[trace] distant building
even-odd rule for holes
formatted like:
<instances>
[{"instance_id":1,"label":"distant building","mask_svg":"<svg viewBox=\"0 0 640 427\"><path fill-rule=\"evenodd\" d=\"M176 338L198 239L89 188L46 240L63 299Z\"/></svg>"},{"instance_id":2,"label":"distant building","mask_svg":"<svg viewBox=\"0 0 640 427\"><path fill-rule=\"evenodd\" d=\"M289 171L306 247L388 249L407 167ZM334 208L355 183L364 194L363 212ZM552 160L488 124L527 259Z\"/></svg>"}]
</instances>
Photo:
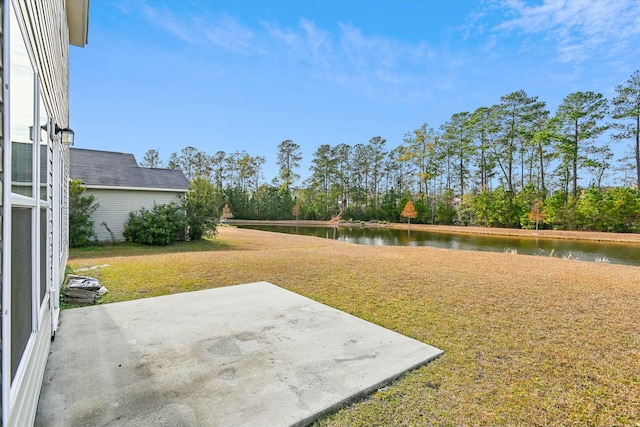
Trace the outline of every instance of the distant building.
<instances>
[{"instance_id":1,"label":"distant building","mask_svg":"<svg viewBox=\"0 0 640 427\"><path fill-rule=\"evenodd\" d=\"M138 211L142 208L152 209L155 204L181 203L188 190L189 182L181 170L176 170L139 167L133 154L72 148L70 178L81 180L86 189L86 195L94 195L99 206L91 218L98 241L124 240L123 229L131 211Z\"/></svg>"},{"instance_id":2,"label":"distant building","mask_svg":"<svg viewBox=\"0 0 640 427\"><path fill-rule=\"evenodd\" d=\"M68 194L69 146L73 138L69 116L69 45L83 47L87 43L89 0L0 0L1 29L0 38L2 49L0 64L2 95L0 99L0 196L1 358L1 426L32 426L34 421L52 336L57 328L60 309L59 296L68 256Z\"/></svg>"}]
</instances>

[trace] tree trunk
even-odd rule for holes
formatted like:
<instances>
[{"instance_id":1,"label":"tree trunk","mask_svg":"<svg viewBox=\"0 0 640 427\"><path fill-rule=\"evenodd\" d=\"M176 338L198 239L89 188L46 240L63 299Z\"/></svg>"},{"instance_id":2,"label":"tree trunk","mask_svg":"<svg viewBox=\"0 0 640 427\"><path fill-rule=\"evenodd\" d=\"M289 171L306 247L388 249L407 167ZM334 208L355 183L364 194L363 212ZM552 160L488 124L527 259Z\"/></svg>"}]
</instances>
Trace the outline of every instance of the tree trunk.
<instances>
[{"instance_id":1,"label":"tree trunk","mask_svg":"<svg viewBox=\"0 0 640 427\"><path fill-rule=\"evenodd\" d=\"M461 198L464 194L464 167L463 156L461 152L460 161L460 166L459 164L460 170L460 186Z\"/></svg>"},{"instance_id":2,"label":"tree trunk","mask_svg":"<svg viewBox=\"0 0 640 427\"><path fill-rule=\"evenodd\" d=\"M578 123L576 120L575 125L574 145L573 148L573 187L573 198L577 197L577 172L578 158L578 154L579 130Z\"/></svg>"},{"instance_id":3,"label":"tree trunk","mask_svg":"<svg viewBox=\"0 0 640 427\"><path fill-rule=\"evenodd\" d=\"M539 151L540 173L540 179L541 189L543 193L543 200L546 198L547 194L545 180L544 156L544 155L543 151L540 141L538 149Z\"/></svg>"},{"instance_id":4,"label":"tree trunk","mask_svg":"<svg viewBox=\"0 0 640 427\"><path fill-rule=\"evenodd\" d=\"M508 161L508 165L507 182L508 190L512 193L510 194L514 194L514 189L512 180L513 176L513 161L511 157Z\"/></svg>"},{"instance_id":5,"label":"tree trunk","mask_svg":"<svg viewBox=\"0 0 640 427\"><path fill-rule=\"evenodd\" d=\"M636 130L635 134L636 134L635 154L636 166L637 180L636 184L638 197L640 197L640 114L636 118Z\"/></svg>"}]
</instances>

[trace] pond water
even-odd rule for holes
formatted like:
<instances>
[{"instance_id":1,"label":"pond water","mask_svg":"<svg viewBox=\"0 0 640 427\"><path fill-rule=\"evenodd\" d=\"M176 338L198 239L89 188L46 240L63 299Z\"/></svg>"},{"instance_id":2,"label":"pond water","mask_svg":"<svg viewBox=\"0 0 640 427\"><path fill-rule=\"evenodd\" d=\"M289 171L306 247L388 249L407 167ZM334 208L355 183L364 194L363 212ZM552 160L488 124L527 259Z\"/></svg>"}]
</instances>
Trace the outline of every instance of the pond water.
<instances>
[{"instance_id":1,"label":"pond water","mask_svg":"<svg viewBox=\"0 0 640 427\"><path fill-rule=\"evenodd\" d=\"M519 254L579 259L583 261L600 262L640 266L640 247L632 244L568 240L537 239L512 237L428 232L420 230L403 230L383 228L341 227L337 228L329 227L262 225L238 225L238 227L268 231L313 236L372 246L428 246L451 249L499 252L515 251Z\"/></svg>"}]
</instances>

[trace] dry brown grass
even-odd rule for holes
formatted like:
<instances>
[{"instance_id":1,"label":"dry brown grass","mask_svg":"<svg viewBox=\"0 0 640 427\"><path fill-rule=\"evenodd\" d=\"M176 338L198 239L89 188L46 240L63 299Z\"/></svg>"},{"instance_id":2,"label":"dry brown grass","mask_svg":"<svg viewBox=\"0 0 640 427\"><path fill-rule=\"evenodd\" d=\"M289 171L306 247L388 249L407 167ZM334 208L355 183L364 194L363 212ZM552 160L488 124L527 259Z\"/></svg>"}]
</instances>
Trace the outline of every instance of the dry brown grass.
<instances>
[{"instance_id":1,"label":"dry brown grass","mask_svg":"<svg viewBox=\"0 0 640 427\"><path fill-rule=\"evenodd\" d=\"M109 291L104 302L116 301L265 280L445 350L443 357L401 378L391 386L323 420L321 424L341 426L376 425L640 425L640 268L635 267L499 253L458 251L421 247L368 247L322 239L223 227L215 244L208 251L90 259L76 254L69 264L75 268L109 263L97 273Z\"/></svg>"}]
</instances>

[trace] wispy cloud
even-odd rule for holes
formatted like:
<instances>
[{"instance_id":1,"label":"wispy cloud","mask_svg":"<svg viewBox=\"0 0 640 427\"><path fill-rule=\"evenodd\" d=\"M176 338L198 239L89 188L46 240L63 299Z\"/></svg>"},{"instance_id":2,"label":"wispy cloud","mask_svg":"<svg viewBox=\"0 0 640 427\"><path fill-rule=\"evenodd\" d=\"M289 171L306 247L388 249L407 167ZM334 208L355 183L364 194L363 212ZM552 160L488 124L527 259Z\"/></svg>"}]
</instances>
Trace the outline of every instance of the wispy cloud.
<instances>
[{"instance_id":1,"label":"wispy cloud","mask_svg":"<svg viewBox=\"0 0 640 427\"><path fill-rule=\"evenodd\" d=\"M334 55L334 42L332 34L329 32L317 27L314 23L305 19L301 19L298 28L285 28L273 23L264 23L267 34L274 42L284 45L289 55L300 61L317 66L324 69L329 68L336 59ZM277 51L278 46L272 46L272 51Z\"/></svg>"},{"instance_id":2,"label":"wispy cloud","mask_svg":"<svg viewBox=\"0 0 640 427\"><path fill-rule=\"evenodd\" d=\"M185 14L180 15L167 9L143 4L141 10L145 19L183 42L194 44L202 44L243 56L268 57L270 62L287 67L291 65L303 67L305 73L316 78L331 82L372 97L399 98L410 92L416 94L415 88L408 87L419 82L426 82L436 69L442 70L442 62L448 60L447 56L437 52L424 42L407 42L383 35L367 34L355 26L339 23L336 31L330 31L320 27L310 20L301 18L295 26L284 26L279 23L267 22L251 27L235 17L224 14L204 17Z\"/></svg>"},{"instance_id":3,"label":"wispy cloud","mask_svg":"<svg viewBox=\"0 0 640 427\"><path fill-rule=\"evenodd\" d=\"M227 51L244 54L254 53L258 51L254 36L254 32L249 28L233 17L225 14L206 17L190 15L179 15L164 7L155 7L142 3L140 9L144 18L157 27L185 42L192 44L208 44Z\"/></svg>"},{"instance_id":4,"label":"wispy cloud","mask_svg":"<svg viewBox=\"0 0 640 427\"><path fill-rule=\"evenodd\" d=\"M361 30L352 26L341 24L340 29L339 46L336 47L344 67L345 78L352 84L362 84L372 93L388 91L389 95L406 90L404 85L411 85L423 79L432 70L437 54L424 43L414 44L383 36L375 35L370 36L363 34Z\"/></svg>"},{"instance_id":5,"label":"wispy cloud","mask_svg":"<svg viewBox=\"0 0 640 427\"><path fill-rule=\"evenodd\" d=\"M547 41L555 42L559 60L563 62L582 61L595 54L602 55L614 55L619 54L629 47L629 39L640 36L640 2L636 0L544 0L542 4L535 5L519 0L504 0L500 5L507 18L501 23L494 27L494 30L519 32L526 35L543 33Z\"/></svg>"},{"instance_id":6,"label":"wispy cloud","mask_svg":"<svg viewBox=\"0 0 640 427\"><path fill-rule=\"evenodd\" d=\"M225 49L240 53L246 54L254 50L254 35L252 30L244 25L234 18L224 14L223 16L208 24L203 29L208 41L215 45Z\"/></svg>"},{"instance_id":7,"label":"wispy cloud","mask_svg":"<svg viewBox=\"0 0 640 427\"><path fill-rule=\"evenodd\" d=\"M141 5L141 12L146 19L156 26L184 41L191 43L195 43L199 41L199 37L192 26L189 25L165 7L161 8L155 8L143 3Z\"/></svg>"},{"instance_id":8,"label":"wispy cloud","mask_svg":"<svg viewBox=\"0 0 640 427\"><path fill-rule=\"evenodd\" d=\"M375 35L365 35L360 29L350 25L339 24L339 29L335 34L318 27L309 20L301 19L298 26L291 28L284 28L273 23L265 24L268 34L274 42L283 44L294 61L314 66L316 70L315 75L327 80L339 83L372 96L383 94L391 95L399 90L402 85L420 80L420 74L429 69L429 63L435 59L435 53L424 43L411 44L387 37Z\"/></svg>"}]
</instances>

